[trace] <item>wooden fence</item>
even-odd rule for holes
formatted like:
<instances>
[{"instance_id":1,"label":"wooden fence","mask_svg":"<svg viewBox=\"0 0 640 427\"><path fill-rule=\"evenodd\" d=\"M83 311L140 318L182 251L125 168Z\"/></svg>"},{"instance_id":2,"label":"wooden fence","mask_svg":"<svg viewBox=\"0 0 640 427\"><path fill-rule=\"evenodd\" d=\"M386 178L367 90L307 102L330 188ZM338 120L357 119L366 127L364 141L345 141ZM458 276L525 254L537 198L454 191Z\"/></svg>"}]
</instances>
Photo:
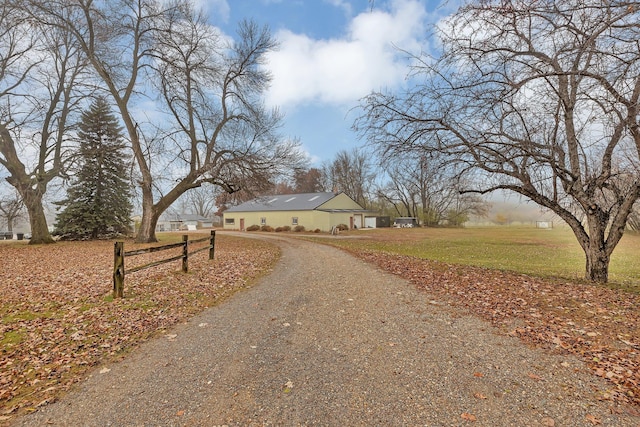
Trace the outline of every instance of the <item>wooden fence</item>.
<instances>
[{"instance_id":1,"label":"wooden fence","mask_svg":"<svg viewBox=\"0 0 640 427\"><path fill-rule=\"evenodd\" d=\"M194 240L188 240L188 235L182 235L182 242L161 246L135 250L124 252L124 242L120 241L114 243L113 298L123 298L124 294L124 287L125 273L132 273L180 259L182 259L182 272L188 272L188 259L190 255L193 255L205 250L209 250L209 260L213 260L215 251L215 230L212 229L210 237L206 237ZM182 254L169 258L156 261L143 265L135 267L125 271L125 257L129 257L171 249L179 247L182 247ZM209 245L189 253L189 245L206 241L210 241Z\"/></svg>"}]
</instances>

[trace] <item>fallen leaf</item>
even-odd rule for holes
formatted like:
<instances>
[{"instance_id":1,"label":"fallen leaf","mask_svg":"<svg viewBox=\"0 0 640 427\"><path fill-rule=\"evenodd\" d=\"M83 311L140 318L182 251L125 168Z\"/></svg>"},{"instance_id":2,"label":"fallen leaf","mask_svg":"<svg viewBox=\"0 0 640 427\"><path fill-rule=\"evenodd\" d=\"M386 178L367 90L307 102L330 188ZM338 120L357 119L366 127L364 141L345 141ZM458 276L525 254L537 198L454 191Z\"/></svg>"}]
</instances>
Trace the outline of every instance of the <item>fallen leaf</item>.
<instances>
[{"instance_id":1,"label":"fallen leaf","mask_svg":"<svg viewBox=\"0 0 640 427\"><path fill-rule=\"evenodd\" d=\"M468 413L467 414L466 412L461 414L461 418L462 418L468 421L475 422L477 419L475 415Z\"/></svg>"},{"instance_id":2,"label":"fallen leaf","mask_svg":"<svg viewBox=\"0 0 640 427\"><path fill-rule=\"evenodd\" d=\"M541 425L545 427L555 427L555 422L553 418L548 417L544 417L541 421Z\"/></svg>"},{"instance_id":3,"label":"fallen leaf","mask_svg":"<svg viewBox=\"0 0 640 427\"><path fill-rule=\"evenodd\" d=\"M626 410L627 413L631 415L636 417L640 417L640 411L639 411L632 407L627 407Z\"/></svg>"},{"instance_id":4,"label":"fallen leaf","mask_svg":"<svg viewBox=\"0 0 640 427\"><path fill-rule=\"evenodd\" d=\"M601 420L594 416L590 414L587 414L585 418L587 418L585 419L593 424L591 425L599 425L601 424Z\"/></svg>"},{"instance_id":5,"label":"fallen leaf","mask_svg":"<svg viewBox=\"0 0 640 427\"><path fill-rule=\"evenodd\" d=\"M474 377L484 377L484 374L483 374L479 372L474 372Z\"/></svg>"},{"instance_id":6,"label":"fallen leaf","mask_svg":"<svg viewBox=\"0 0 640 427\"><path fill-rule=\"evenodd\" d=\"M104 374L109 372L112 370L110 369L105 367L103 368L99 371L100 374Z\"/></svg>"},{"instance_id":7,"label":"fallen leaf","mask_svg":"<svg viewBox=\"0 0 640 427\"><path fill-rule=\"evenodd\" d=\"M186 413L185 412L184 410L181 410L177 412L176 415L177 416L182 416Z\"/></svg>"},{"instance_id":8,"label":"fallen leaf","mask_svg":"<svg viewBox=\"0 0 640 427\"><path fill-rule=\"evenodd\" d=\"M537 380L542 380L542 377L539 376L533 373L528 373L527 376L532 379Z\"/></svg>"},{"instance_id":9,"label":"fallen leaf","mask_svg":"<svg viewBox=\"0 0 640 427\"><path fill-rule=\"evenodd\" d=\"M487 399L487 396L480 393L474 393L474 397L478 399Z\"/></svg>"}]
</instances>

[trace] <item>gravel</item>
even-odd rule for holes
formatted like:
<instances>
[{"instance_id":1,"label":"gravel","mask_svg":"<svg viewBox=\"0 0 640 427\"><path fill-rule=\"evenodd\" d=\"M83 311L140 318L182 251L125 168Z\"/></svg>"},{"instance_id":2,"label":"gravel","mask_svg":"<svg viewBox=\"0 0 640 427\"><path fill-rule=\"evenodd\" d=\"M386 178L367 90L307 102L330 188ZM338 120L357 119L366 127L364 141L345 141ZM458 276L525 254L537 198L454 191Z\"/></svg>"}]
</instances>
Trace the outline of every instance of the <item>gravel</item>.
<instances>
[{"instance_id":1,"label":"gravel","mask_svg":"<svg viewBox=\"0 0 640 427\"><path fill-rule=\"evenodd\" d=\"M337 249L296 239L269 237L282 248L282 258L273 271L254 286L144 345L119 363L98 367L87 380L59 401L15 421L15 426L291 426L306 425L329 426L595 426L639 426L640 418L614 410L596 398L596 391L608 387L574 357L554 355L526 347L516 338L504 335L484 322L436 300L395 276L389 275Z\"/></svg>"}]
</instances>

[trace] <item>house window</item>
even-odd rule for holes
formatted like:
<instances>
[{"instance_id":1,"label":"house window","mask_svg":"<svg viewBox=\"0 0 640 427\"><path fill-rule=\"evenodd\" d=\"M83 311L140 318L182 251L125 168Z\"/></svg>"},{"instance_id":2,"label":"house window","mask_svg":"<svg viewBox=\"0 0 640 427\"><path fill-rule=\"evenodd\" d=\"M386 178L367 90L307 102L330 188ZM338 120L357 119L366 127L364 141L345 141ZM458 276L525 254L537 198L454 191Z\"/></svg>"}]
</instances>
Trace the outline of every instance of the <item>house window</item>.
<instances>
[{"instance_id":1,"label":"house window","mask_svg":"<svg viewBox=\"0 0 640 427\"><path fill-rule=\"evenodd\" d=\"M298 217L292 217L292 225L298 225Z\"/></svg>"},{"instance_id":2,"label":"house window","mask_svg":"<svg viewBox=\"0 0 640 427\"><path fill-rule=\"evenodd\" d=\"M225 218L225 225L235 225L235 218Z\"/></svg>"},{"instance_id":3,"label":"house window","mask_svg":"<svg viewBox=\"0 0 640 427\"><path fill-rule=\"evenodd\" d=\"M267 224L266 219L266 217L261 217L260 221L263 226Z\"/></svg>"}]
</instances>

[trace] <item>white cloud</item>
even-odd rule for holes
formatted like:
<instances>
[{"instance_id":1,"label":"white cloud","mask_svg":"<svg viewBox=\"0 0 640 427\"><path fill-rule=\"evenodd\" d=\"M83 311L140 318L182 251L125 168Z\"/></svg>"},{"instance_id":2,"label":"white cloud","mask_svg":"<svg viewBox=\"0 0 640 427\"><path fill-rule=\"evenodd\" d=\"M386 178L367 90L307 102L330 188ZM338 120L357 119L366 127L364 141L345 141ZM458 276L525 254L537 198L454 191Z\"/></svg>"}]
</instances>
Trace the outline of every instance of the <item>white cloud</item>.
<instances>
[{"instance_id":1,"label":"white cloud","mask_svg":"<svg viewBox=\"0 0 640 427\"><path fill-rule=\"evenodd\" d=\"M392 0L388 11L375 10L357 15L351 22L345 35L341 39L315 40L303 34L295 34L287 30L282 30L275 35L280 42L280 50L269 55L269 68L273 76L272 86L267 96L267 102L272 105L289 106L311 102L338 104L351 104L371 91L385 86L396 87L402 83L407 73L405 55L398 51L396 47L411 51L420 49L422 37L428 32L425 26L426 12L423 5L417 0Z\"/></svg>"},{"instance_id":2,"label":"white cloud","mask_svg":"<svg viewBox=\"0 0 640 427\"><path fill-rule=\"evenodd\" d=\"M350 3L348 1L344 0L326 0L324 1L336 7L343 9L343 10L347 16L351 16L352 14L352 7Z\"/></svg>"},{"instance_id":3,"label":"white cloud","mask_svg":"<svg viewBox=\"0 0 640 427\"><path fill-rule=\"evenodd\" d=\"M215 17L222 22L228 22L230 17L230 7L227 0L195 0L194 3L203 10L210 15Z\"/></svg>"}]
</instances>

